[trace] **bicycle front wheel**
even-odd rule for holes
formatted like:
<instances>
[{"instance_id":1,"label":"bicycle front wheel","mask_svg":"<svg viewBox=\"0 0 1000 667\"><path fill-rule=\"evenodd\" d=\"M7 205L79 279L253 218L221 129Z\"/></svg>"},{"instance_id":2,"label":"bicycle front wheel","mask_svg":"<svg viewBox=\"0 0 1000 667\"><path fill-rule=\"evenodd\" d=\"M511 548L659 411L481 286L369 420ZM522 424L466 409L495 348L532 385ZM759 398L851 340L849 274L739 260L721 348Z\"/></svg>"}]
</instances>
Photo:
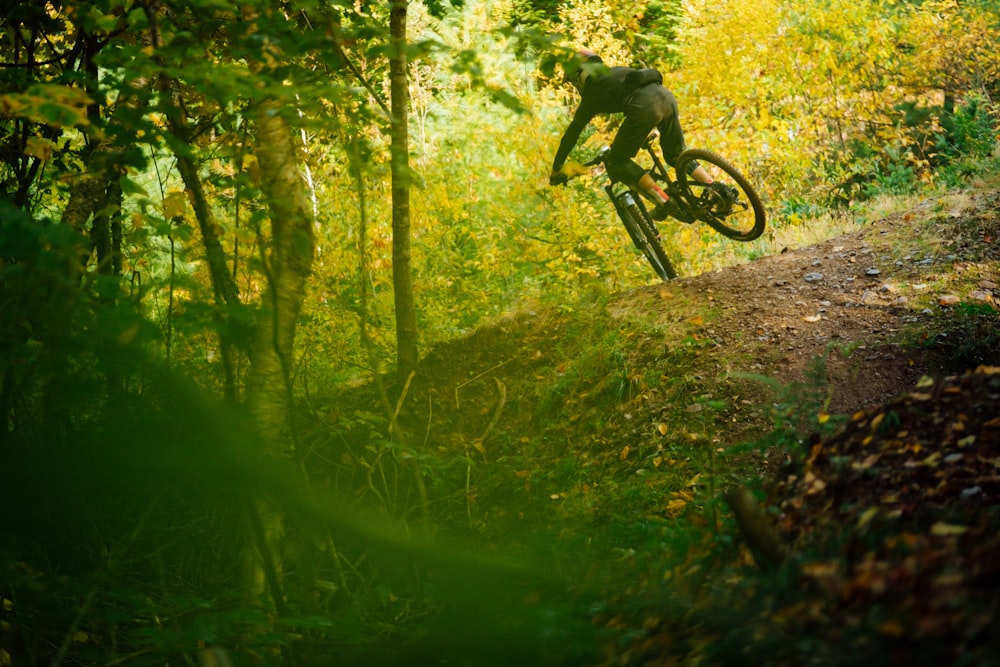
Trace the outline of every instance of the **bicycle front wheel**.
<instances>
[{"instance_id":1,"label":"bicycle front wheel","mask_svg":"<svg viewBox=\"0 0 1000 667\"><path fill-rule=\"evenodd\" d=\"M661 244L658 232L652 222L644 212L639 209L638 205L625 206L616 201L616 208L623 223L630 237L635 245L644 255L659 277L664 281L668 281L677 277L676 271L666 254Z\"/></svg>"},{"instance_id":2,"label":"bicycle front wheel","mask_svg":"<svg viewBox=\"0 0 1000 667\"><path fill-rule=\"evenodd\" d=\"M679 156L675 167L683 198L698 219L706 223L725 236L738 241L750 241L760 237L765 228L766 217L764 207L756 191L740 171L719 155L703 149L687 149ZM707 185L691 177L687 170L690 164L695 161L706 170L715 182L728 186L732 190L725 191Z\"/></svg>"}]
</instances>

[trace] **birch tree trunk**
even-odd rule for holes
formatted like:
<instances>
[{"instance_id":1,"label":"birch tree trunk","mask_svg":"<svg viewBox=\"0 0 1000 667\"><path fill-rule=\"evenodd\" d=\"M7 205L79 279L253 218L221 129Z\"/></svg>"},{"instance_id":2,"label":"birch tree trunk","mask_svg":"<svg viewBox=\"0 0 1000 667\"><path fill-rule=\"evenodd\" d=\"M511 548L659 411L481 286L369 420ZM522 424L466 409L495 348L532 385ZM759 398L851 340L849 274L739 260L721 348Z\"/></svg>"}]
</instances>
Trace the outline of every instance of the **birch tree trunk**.
<instances>
[{"instance_id":1,"label":"birch tree trunk","mask_svg":"<svg viewBox=\"0 0 1000 667\"><path fill-rule=\"evenodd\" d=\"M265 259L268 283L264 306L267 315L260 324L252 354L252 364L248 379L247 399L259 431L275 455L281 454L290 407L292 362L296 327L313 261L315 244L312 209L306 185L299 167L294 134L275 103L262 103L255 114L256 154L261 170L261 187L269 207L272 235L270 252Z\"/></svg>"},{"instance_id":2,"label":"birch tree trunk","mask_svg":"<svg viewBox=\"0 0 1000 667\"><path fill-rule=\"evenodd\" d=\"M288 430L292 401L291 381L296 327L313 261L315 245L312 208L306 184L300 171L294 132L281 114L277 102L260 103L254 116L256 135L256 153L261 173L261 187L269 208L272 235L270 251L264 259L268 282L264 305L265 317L259 322L247 384L247 403L269 454L277 458L286 458L292 442ZM259 595L267 587L278 612L283 613L284 602L281 554L286 541L286 515L273 499L261 497L257 501L252 518L258 559L248 552L246 560L248 592Z\"/></svg>"}]
</instances>

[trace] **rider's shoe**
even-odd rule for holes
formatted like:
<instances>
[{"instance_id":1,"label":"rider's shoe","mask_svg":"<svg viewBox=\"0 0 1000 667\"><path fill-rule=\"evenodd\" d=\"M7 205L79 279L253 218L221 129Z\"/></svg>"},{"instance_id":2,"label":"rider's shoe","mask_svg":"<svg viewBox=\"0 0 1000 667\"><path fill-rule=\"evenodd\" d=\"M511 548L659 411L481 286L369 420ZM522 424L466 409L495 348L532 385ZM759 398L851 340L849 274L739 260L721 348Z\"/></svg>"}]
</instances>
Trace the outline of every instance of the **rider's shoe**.
<instances>
[{"instance_id":1,"label":"rider's shoe","mask_svg":"<svg viewBox=\"0 0 1000 667\"><path fill-rule=\"evenodd\" d=\"M688 223L695 221L693 215L686 210L681 208L672 198L656 206L650 216L657 221L661 221L669 217L671 217L681 222Z\"/></svg>"}]
</instances>

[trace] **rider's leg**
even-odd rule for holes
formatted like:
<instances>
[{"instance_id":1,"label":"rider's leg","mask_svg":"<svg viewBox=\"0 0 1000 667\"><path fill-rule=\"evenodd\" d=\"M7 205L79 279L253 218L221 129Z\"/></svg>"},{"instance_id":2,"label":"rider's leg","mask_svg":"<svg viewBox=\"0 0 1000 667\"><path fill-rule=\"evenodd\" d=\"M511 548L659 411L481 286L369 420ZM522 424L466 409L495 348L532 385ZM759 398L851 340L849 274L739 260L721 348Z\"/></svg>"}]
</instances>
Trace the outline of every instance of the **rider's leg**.
<instances>
[{"instance_id":1,"label":"rider's leg","mask_svg":"<svg viewBox=\"0 0 1000 667\"><path fill-rule=\"evenodd\" d=\"M698 165L691 173L692 176L699 181L706 184L710 184L714 182L713 179L702 166Z\"/></svg>"},{"instance_id":2,"label":"rider's leg","mask_svg":"<svg viewBox=\"0 0 1000 667\"><path fill-rule=\"evenodd\" d=\"M652 85L637 90L630 99L626 107L623 121L612 143L607 162L609 175L618 180L636 186L640 193L655 205L660 205L669 199L668 195L659 187L651 176L631 159L640 151L652 129L662 123L664 114L669 112L666 89Z\"/></svg>"},{"instance_id":3,"label":"rider's leg","mask_svg":"<svg viewBox=\"0 0 1000 667\"><path fill-rule=\"evenodd\" d=\"M657 185L655 181L648 172L644 172L637 183L638 188L643 195L656 205L662 205L669 199L668 195Z\"/></svg>"},{"instance_id":4,"label":"rider's leg","mask_svg":"<svg viewBox=\"0 0 1000 667\"><path fill-rule=\"evenodd\" d=\"M636 90L626 107L624 119L613 142L606 162L609 174L612 178L637 186L638 191L655 205L652 214L653 219L661 220L669 216L688 222L693 219L658 186L652 176L632 160L643 145L654 127L662 127L669 116L676 116L676 101L668 90L658 85L650 85Z\"/></svg>"},{"instance_id":5,"label":"rider's leg","mask_svg":"<svg viewBox=\"0 0 1000 667\"><path fill-rule=\"evenodd\" d=\"M670 91L666 91L666 105L669 110L657 126L660 136L660 143L661 151L667 163L671 166L675 165L678 157L684 151L686 147L683 131L680 124L678 106L676 99ZM690 163L694 166L689 171L690 175L699 181L709 184L714 181L705 169L696 163Z\"/></svg>"}]
</instances>

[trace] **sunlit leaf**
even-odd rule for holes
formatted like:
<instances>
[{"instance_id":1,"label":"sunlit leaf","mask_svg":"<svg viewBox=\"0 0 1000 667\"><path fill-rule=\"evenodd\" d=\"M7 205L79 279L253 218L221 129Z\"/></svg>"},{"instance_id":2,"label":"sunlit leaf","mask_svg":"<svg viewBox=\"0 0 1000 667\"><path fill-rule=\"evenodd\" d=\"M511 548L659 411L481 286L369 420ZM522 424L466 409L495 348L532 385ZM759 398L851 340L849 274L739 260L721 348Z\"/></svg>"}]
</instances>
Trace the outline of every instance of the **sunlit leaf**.
<instances>
[{"instance_id":1,"label":"sunlit leaf","mask_svg":"<svg viewBox=\"0 0 1000 667\"><path fill-rule=\"evenodd\" d=\"M52 141L43 137L31 136L26 141L24 152L27 155L47 162L50 158L53 150L58 145Z\"/></svg>"},{"instance_id":2,"label":"sunlit leaf","mask_svg":"<svg viewBox=\"0 0 1000 667\"><path fill-rule=\"evenodd\" d=\"M185 192L176 190L167 194L163 200L163 215L168 219L183 216L187 209L188 200Z\"/></svg>"},{"instance_id":3,"label":"sunlit leaf","mask_svg":"<svg viewBox=\"0 0 1000 667\"><path fill-rule=\"evenodd\" d=\"M964 534L970 529L967 527L939 521L933 524L930 531L932 535L944 537L945 536L952 536Z\"/></svg>"}]
</instances>

